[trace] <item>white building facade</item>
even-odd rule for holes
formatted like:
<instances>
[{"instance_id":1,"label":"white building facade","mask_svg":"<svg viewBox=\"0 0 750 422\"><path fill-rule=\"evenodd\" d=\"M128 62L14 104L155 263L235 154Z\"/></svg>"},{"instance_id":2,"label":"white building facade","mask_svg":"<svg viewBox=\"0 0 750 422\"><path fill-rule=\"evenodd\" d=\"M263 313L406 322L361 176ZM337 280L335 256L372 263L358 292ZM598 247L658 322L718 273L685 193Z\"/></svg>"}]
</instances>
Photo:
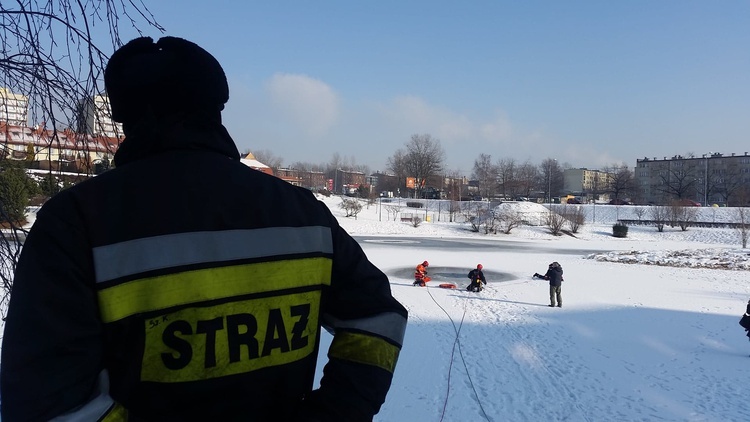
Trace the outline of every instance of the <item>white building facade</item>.
<instances>
[{"instance_id":1,"label":"white building facade","mask_svg":"<svg viewBox=\"0 0 750 422\"><path fill-rule=\"evenodd\" d=\"M28 123L28 98L24 95L12 93L10 90L4 87L0 87L0 121L5 122L6 124L18 126L26 126Z\"/></svg>"}]
</instances>

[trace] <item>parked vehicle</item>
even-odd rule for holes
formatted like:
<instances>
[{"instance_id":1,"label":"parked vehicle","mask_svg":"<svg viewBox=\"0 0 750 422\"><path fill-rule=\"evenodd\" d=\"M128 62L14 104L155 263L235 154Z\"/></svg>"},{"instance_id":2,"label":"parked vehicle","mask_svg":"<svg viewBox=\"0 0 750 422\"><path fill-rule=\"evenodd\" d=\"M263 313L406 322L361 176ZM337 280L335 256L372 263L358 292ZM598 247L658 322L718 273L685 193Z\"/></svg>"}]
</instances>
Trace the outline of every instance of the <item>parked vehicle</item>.
<instances>
[{"instance_id":1,"label":"parked vehicle","mask_svg":"<svg viewBox=\"0 0 750 422\"><path fill-rule=\"evenodd\" d=\"M674 202L676 205L685 206L691 206L700 207L701 203L688 199L681 199Z\"/></svg>"},{"instance_id":2,"label":"parked vehicle","mask_svg":"<svg viewBox=\"0 0 750 422\"><path fill-rule=\"evenodd\" d=\"M632 203L628 201L621 199L613 199L609 201L610 206L611 205L632 205Z\"/></svg>"}]
</instances>

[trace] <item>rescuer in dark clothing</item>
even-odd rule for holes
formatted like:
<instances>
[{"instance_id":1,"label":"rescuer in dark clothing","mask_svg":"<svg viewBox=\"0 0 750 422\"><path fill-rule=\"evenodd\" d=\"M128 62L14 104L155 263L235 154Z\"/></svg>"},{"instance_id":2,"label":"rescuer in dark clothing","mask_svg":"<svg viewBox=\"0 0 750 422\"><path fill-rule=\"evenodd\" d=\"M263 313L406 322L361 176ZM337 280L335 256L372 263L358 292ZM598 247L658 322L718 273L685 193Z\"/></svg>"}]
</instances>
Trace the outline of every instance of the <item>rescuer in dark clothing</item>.
<instances>
[{"instance_id":1,"label":"rescuer in dark clothing","mask_svg":"<svg viewBox=\"0 0 750 422\"><path fill-rule=\"evenodd\" d=\"M486 279L484 275L482 270L483 268L482 264L478 264L476 268L470 271L467 276L471 281L469 286L467 286L467 290L475 292L480 292L486 284Z\"/></svg>"},{"instance_id":2,"label":"rescuer in dark clothing","mask_svg":"<svg viewBox=\"0 0 750 422\"><path fill-rule=\"evenodd\" d=\"M220 64L207 51L188 41L167 36L154 43L151 38L137 38L113 53L104 75L114 120L122 123L126 137L115 156L116 168L58 193L43 206L26 240L17 266L2 346L2 421L45 420L61 416L79 420L293 420L348 421L371 420L386 398L403 340L408 312L392 297L388 278L369 261L358 244L341 228L329 210L308 191L242 165L235 144L221 123L221 111L228 99L228 84ZM319 389L312 391L322 325L334 334Z\"/></svg>"},{"instance_id":3,"label":"rescuer in dark clothing","mask_svg":"<svg viewBox=\"0 0 750 422\"><path fill-rule=\"evenodd\" d=\"M535 273L532 278L540 278L549 281L550 291L550 304L547 306L554 307L562 307L562 302L561 287L563 280L563 270L561 266L558 262L553 262L549 264L547 272L543 275Z\"/></svg>"},{"instance_id":4,"label":"rescuer in dark clothing","mask_svg":"<svg viewBox=\"0 0 750 422\"><path fill-rule=\"evenodd\" d=\"M740 325L742 325L746 332L746 336L750 339L750 326L747 325L750 321L749 322L750 316L750 301L748 301L748 303L746 307L746 311L741 319Z\"/></svg>"}]
</instances>

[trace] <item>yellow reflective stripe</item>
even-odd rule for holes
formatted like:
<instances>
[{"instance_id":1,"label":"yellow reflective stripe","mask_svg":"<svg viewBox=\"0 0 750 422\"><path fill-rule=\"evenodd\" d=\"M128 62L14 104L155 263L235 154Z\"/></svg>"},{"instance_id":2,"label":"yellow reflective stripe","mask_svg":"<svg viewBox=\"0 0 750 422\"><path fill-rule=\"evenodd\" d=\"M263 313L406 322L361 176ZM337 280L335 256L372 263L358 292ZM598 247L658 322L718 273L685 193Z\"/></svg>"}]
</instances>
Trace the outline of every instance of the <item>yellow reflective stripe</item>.
<instances>
[{"instance_id":1,"label":"yellow reflective stripe","mask_svg":"<svg viewBox=\"0 0 750 422\"><path fill-rule=\"evenodd\" d=\"M287 364L306 358L313 353L317 337L321 291L310 291L266 298L251 299L205 307L193 307L162 315L145 321L145 343L140 380L165 383L188 382L246 373L263 368Z\"/></svg>"},{"instance_id":2,"label":"yellow reflective stripe","mask_svg":"<svg viewBox=\"0 0 750 422\"><path fill-rule=\"evenodd\" d=\"M124 422L128 421L128 410L118 403L116 403L107 413L104 417L100 419L103 422Z\"/></svg>"},{"instance_id":3,"label":"yellow reflective stripe","mask_svg":"<svg viewBox=\"0 0 750 422\"><path fill-rule=\"evenodd\" d=\"M380 338L357 333L347 332L340 332L335 335L327 356L331 358L336 358L379 367L393 373L401 349Z\"/></svg>"},{"instance_id":4,"label":"yellow reflective stripe","mask_svg":"<svg viewBox=\"0 0 750 422\"><path fill-rule=\"evenodd\" d=\"M116 321L140 313L159 310L181 305L234 297L242 295L277 291L284 289L322 285L330 285L332 263L330 259L320 257L249 264L196 270L135 280L117 285L101 290L98 295L102 320L106 323Z\"/></svg>"}]
</instances>

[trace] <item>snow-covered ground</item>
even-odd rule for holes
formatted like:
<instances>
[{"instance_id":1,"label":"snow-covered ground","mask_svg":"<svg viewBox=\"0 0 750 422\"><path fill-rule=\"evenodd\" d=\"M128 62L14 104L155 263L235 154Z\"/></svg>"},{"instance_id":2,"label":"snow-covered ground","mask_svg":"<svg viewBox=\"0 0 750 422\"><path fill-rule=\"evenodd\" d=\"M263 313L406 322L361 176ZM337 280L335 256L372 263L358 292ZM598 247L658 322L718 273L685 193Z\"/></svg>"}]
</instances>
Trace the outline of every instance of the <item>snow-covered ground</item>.
<instances>
[{"instance_id":1,"label":"snow-covered ground","mask_svg":"<svg viewBox=\"0 0 750 422\"><path fill-rule=\"evenodd\" d=\"M345 218L338 198L321 198L353 236L379 236L373 241L361 241L369 258L389 275L393 293L411 312L405 340L388 399L374 420L389 421L749 421L750 405L744 388L750 376L750 344L738 322L750 295L749 250L740 248L738 232L731 229L666 228L662 234L653 227L631 226L627 238L612 238L612 224L619 218L637 219L633 207L584 206L588 221L575 236L551 236L544 227L520 226L508 234L485 235L468 231L467 225L449 222L441 206L415 212L430 218L417 227L389 216L385 203L368 206L355 218ZM549 308L547 282L530 278L534 272L544 272L551 261L559 261L564 269L563 308ZM481 262L490 283L487 289L479 294L436 287L439 281L451 281L463 288L468 282L464 275ZM413 266L424 260L430 261L429 271L435 280L426 288L412 287ZM486 242L483 248L426 247L430 240L456 241L466 238ZM731 209L701 208L701 221L731 221ZM546 209L537 204L519 203L513 206L528 214L530 221L543 219ZM332 338L325 333L321 350L325 351ZM322 355L318 371L319 376L326 356ZM409 236L412 242L394 239Z\"/></svg>"},{"instance_id":2,"label":"snow-covered ground","mask_svg":"<svg viewBox=\"0 0 750 422\"><path fill-rule=\"evenodd\" d=\"M631 226L627 238L612 238L612 225L617 218L630 218L634 208L596 205L596 222L592 223L592 206L585 206L590 221L575 236L551 236L544 227L518 227L509 234L486 235L468 232L466 226L432 218L416 227L399 221L385 221L386 210L376 204L362 210L356 219L343 217L338 198L321 198L337 216L342 226L353 235L383 235L383 242L361 242L369 258L390 276L393 293L411 312L405 342L388 398L375 421L750 421L750 404L744 387L750 377L750 343L738 321L750 296L750 250L740 248L738 231L731 229L666 228L662 234L653 227ZM439 288L432 281L427 288L412 287L411 269L424 259L430 262L429 272L441 281L453 281L461 287L469 283L464 274L481 262L491 284L480 294ZM418 240L422 238L471 238L519 245L518 250L494 248L492 242L478 250L426 248ZM530 278L534 272L543 272L551 261L559 261L564 269L563 308L550 308L547 282ZM702 221L731 221L731 210L702 208ZM414 243L394 245L387 240L393 236L418 238ZM539 204L520 203L526 212L546 212ZM576 254L577 250L602 252Z\"/></svg>"}]
</instances>

